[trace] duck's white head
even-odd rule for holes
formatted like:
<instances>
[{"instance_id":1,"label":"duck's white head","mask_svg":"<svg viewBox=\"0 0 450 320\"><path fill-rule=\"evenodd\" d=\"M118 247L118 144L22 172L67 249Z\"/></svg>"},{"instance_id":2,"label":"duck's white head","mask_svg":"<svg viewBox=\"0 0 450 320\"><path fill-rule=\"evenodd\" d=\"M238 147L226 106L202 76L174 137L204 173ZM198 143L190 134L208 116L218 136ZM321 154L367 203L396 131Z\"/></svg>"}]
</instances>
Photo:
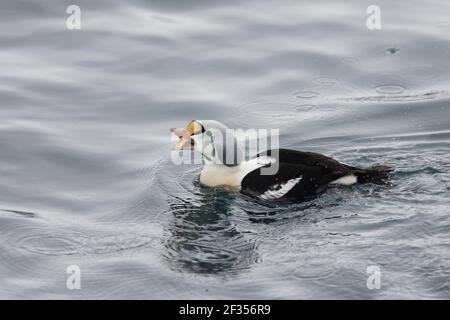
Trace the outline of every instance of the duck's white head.
<instances>
[{"instance_id":1,"label":"duck's white head","mask_svg":"<svg viewBox=\"0 0 450 320\"><path fill-rule=\"evenodd\" d=\"M228 128L223 124L214 120L193 120L184 128L174 128L170 131L175 134L179 139L175 149L180 150L194 150L201 153L203 156L206 164L216 164L228 166L235 166L240 164L243 160L242 152L232 130Z\"/></svg>"}]
</instances>

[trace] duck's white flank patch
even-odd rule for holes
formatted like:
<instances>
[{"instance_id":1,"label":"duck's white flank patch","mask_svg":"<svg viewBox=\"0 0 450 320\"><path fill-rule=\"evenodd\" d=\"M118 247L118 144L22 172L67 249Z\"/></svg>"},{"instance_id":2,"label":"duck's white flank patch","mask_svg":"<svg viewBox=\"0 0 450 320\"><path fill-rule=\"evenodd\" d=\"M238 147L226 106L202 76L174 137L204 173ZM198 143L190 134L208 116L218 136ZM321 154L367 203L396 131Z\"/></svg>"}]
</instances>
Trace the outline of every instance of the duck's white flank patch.
<instances>
[{"instance_id":1,"label":"duck's white flank patch","mask_svg":"<svg viewBox=\"0 0 450 320\"><path fill-rule=\"evenodd\" d=\"M302 179L302 175L300 177L288 180L286 183L282 184L276 184L274 188L267 191L259 197L266 200L275 199L277 199L282 197L286 194Z\"/></svg>"},{"instance_id":2,"label":"duck's white flank patch","mask_svg":"<svg viewBox=\"0 0 450 320\"><path fill-rule=\"evenodd\" d=\"M347 186L350 185L355 184L357 181L357 177L354 175L349 175L340 178L336 180L331 182L330 184L347 185Z\"/></svg>"},{"instance_id":3,"label":"duck's white flank patch","mask_svg":"<svg viewBox=\"0 0 450 320\"><path fill-rule=\"evenodd\" d=\"M205 165L200 176L200 183L205 186L212 187L224 186L236 188L240 188L242 181L247 174L262 167L271 163L275 163L276 159L270 157L264 156L251 159L251 160L242 162L239 166L230 167L220 164L213 164Z\"/></svg>"}]
</instances>

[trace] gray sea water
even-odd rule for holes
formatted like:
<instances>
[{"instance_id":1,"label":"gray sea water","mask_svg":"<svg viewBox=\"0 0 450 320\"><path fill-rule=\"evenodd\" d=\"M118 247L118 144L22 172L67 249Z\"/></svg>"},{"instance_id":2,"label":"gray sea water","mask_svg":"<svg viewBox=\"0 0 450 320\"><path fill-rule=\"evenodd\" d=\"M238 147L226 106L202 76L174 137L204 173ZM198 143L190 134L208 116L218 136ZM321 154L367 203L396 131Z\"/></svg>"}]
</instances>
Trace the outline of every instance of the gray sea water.
<instances>
[{"instance_id":1,"label":"gray sea water","mask_svg":"<svg viewBox=\"0 0 450 320\"><path fill-rule=\"evenodd\" d=\"M1 0L0 11L0 299L308 299L371 299L450 298L450 2L444 0L418 1L273 1L164 1L160 0L100 1ZM381 186L369 185L331 189L317 200L297 205L267 207L229 191L205 189L198 184L199 166L176 166L169 160L173 145L168 128L183 126L192 119L217 119L232 128L279 128L281 147L324 153L350 165L388 164L396 168L390 184ZM67 7L74 3L81 7L81 30L66 29ZM368 30L366 8L373 3L381 7L381 30ZM66 285L68 265L81 268L81 290L69 290ZM381 273L381 289L367 288L368 266L377 266Z\"/></svg>"}]
</instances>

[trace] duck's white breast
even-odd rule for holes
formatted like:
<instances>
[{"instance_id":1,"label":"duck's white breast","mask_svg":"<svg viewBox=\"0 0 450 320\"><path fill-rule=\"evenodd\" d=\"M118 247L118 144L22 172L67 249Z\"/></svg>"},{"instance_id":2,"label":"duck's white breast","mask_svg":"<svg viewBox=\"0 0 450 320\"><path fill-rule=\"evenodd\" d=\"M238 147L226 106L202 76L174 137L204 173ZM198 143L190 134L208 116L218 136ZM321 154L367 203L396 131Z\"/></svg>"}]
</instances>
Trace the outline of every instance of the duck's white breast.
<instances>
[{"instance_id":1,"label":"duck's white breast","mask_svg":"<svg viewBox=\"0 0 450 320\"><path fill-rule=\"evenodd\" d=\"M269 157L260 157L251 159L251 160L242 162L240 165L231 167L220 164L211 164L205 165L201 173L200 178L200 184L210 187L226 186L236 188L240 188L242 181L247 174L257 169L274 161L274 159Z\"/></svg>"}]
</instances>

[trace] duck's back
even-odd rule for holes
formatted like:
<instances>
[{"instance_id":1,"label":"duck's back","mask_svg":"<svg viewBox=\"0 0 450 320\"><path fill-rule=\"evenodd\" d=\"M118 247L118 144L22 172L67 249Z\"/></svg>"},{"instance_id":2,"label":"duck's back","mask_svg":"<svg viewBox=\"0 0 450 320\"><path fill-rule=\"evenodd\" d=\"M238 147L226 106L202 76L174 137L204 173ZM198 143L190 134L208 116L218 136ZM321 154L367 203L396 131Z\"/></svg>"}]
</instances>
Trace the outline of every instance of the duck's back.
<instances>
[{"instance_id":1,"label":"duck's back","mask_svg":"<svg viewBox=\"0 0 450 320\"><path fill-rule=\"evenodd\" d=\"M344 177L351 176L352 172L351 167L344 165L329 157L320 154L286 149L267 150L256 157L269 157L274 158L278 166L276 173L271 175L264 174L267 170L266 166L257 169L247 174L242 181L241 186L241 192L267 200L280 200L305 201L315 197L324 191L330 183Z\"/></svg>"}]
</instances>

